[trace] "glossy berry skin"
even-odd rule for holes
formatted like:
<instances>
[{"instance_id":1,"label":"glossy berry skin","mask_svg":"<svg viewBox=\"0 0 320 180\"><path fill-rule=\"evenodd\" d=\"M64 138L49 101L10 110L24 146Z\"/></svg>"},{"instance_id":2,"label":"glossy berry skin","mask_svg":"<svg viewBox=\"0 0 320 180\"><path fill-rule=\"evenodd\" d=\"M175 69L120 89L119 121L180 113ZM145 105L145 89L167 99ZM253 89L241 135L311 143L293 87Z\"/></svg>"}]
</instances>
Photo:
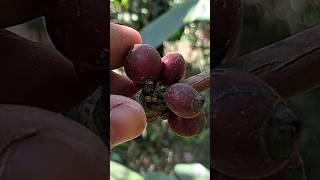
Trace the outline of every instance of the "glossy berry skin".
<instances>
[{"instance_id":1,"label":"glossy berry skin","mask_svg":"<svg viewBox=\"0 0 320 180\"><path fill-rule=\"evenodd\" d=\"M167 88L166 91L165 96L164 96L166 104L171 111L177 115L184 118L191 118L197 116L201 111L204 104L204 100L203 99L199 94L191 85L184 83L175 83Z\"/></svg>"},{"instance_id":2,"label":"glossy berry skin","mask_svg":"<svg viewBox=\"0 0 320 180\"><path fill-rule=\"evenodd\" d=\"M187 137L195 136L196 135L200 133L203 128L205 124L205 118L203 114L204 113L201 113L197 116L193 118L183 118L178 116L171 112L169 112L168 119L168 124L171 130L176 134L180 136Z\"/></svg>"},{"instance_id":3,"label":"glossy berry skin","mask_svg":"<svg viewBox=\"0 0 320 180\"><path fill-rule=\"evenodd\" d=\"M263 178L271 175L280 170L286 164L288 159L295 149L295 145L299 130L299 122L294 114L286 105L274 90L257 77L247 73L234 70L220 71L222 72L215 71L212 77L214 85L211 91L214 106L211 112L212 131L211 136L211 143L214 148L212 150L213 165L216 170L224 174L242 179L259 178Z\"/></svg>"},{"instance_id":4,"label":"glossy berry skin","mask_svg":"<svg viewBox=\"0 0 320 180\"><path fill-rule=\"evenodd\" d=\"M129 52L126 57L124 63L124 68L127 76L132 80L134 84L140 85L144 84L146 80L157 81L161 70L161 57L157 50L151 46L146 44L136 44Z\"/></svg>"},{"instance_id":5,"label":"glossy berry skin","mask_svg":"<svg viewBox=\"0 0 320 180\"><path fill-rule=\"evenodd\" d=\"M170 85L179 81L183 76L184 75L186 66L185 65L185 61L182 55L178 53L170 53L165 56L161 58L162 65L162 69L160 75L159 81L163 84L166 85Z\"/></svg>"}]
</instances>

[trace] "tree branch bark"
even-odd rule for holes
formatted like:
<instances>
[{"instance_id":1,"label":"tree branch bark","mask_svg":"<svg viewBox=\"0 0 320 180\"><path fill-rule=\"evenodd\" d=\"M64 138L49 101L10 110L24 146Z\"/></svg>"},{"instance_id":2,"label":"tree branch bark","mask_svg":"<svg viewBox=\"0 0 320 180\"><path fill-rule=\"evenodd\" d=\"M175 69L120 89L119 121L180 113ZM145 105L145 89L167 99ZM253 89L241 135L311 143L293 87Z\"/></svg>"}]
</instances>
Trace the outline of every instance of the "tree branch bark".
<instances>
[{"instance_id":1,"label":"tree branch bark","mask_svg":"<svg viewBox=\"0 0 320 180\"><path fill-rule=\"evenodd\" d=\"M282 97L286 98L317 87L320 85L320 24L314 27L275 43L242 56L234 61L221 65L224 67L232 67L243 70L258 76L264 80L276 90Z\"/></svg>"}]
</instances>

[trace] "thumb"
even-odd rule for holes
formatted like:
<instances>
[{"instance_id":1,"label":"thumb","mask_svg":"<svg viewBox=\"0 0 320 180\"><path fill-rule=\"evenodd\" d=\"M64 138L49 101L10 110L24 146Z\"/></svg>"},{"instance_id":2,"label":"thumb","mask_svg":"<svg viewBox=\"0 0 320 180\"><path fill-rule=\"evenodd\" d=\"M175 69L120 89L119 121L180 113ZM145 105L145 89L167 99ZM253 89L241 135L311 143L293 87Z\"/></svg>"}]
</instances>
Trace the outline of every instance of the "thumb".
<instances>
[{"instance_id":1,"label":"thumb","mask_svg":"<svg viewBox=\"0 0 320 180\"><path fill-rule=\"evenodd\" d=\"M132 139L138 136L142 133L146 126L146 116L143 107L137 102L127 97L122 96L118 95L110 95L110 144L111 148L117 145Z\"/></svg>"}]
</instances>

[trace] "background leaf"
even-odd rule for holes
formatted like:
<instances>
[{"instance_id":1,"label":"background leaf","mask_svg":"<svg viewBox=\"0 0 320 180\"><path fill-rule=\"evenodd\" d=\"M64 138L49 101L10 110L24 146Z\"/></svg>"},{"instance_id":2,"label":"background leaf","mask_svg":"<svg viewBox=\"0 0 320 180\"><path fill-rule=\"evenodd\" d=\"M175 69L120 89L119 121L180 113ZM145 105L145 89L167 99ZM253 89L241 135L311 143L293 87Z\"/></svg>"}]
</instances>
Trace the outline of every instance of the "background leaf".
<instances>
[{"instance_id":1,"label":"background leaf","mask_svg":"<svg viewBox=\"0 0 320 180\"><path fill-rule=\"evenodd\" d=\"M142 43L148 44L155 47L160 47L158 46L162 45L163 41L167 39L180 29L184 24L183 20L189 11L191 7L192 7L199 1L195 0L187 0L181 4L176 6L176 7L162 15L153 21L148 25L141 30L141 32L140 32L144 42Z\"/></svg>"},{"instance_id":2,"label":"background leaf","mask_svg":"<svg viewBox=\"0 0 320 180\"><path fill-rule=\"evenodd\" d=\"M209 180L210 178L210 171L202 165L198 163L193 163L195 164L179 164L175 165L174 170L174 172L179 179L184 180Z\"/></svg>"},{"instance_id":3,"label":"background leaf","mask_svg":"<svg viewBox=\"0 0 320 180\"><path fill-rule=\"evenodd\" d=\"M145 176L144 180L178 180L174 178L175 177L169 176L161 172L151 172L153 173L149 173Z\"/></svg>"},{"instance_id":4,"label":"background leaf","mask_svg":"<svg viewBox=\"0 0 320 180\"><path fill-rule=\"evenodd\" d=\"M110 161L110 169L112 169L112 171L110 171L110 180L143 180L143 177L137 173L131 170L120 164L113 161Z\"/></svg>"}]
</instances>

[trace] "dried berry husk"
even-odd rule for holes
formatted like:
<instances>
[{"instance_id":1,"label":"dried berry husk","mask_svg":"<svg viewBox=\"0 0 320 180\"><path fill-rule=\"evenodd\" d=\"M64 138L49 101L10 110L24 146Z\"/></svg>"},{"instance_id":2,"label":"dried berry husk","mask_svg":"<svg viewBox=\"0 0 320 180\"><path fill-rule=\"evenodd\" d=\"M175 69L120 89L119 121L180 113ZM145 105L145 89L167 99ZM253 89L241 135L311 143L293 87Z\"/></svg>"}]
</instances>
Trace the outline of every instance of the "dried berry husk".
<instances>
[{"instance_id":1,"label":"dried berry husk","mask_svg":"<svg viewBox=\"0 0 320 180\"><path fill-rule=\"evenodd\" d=\"M144 85L145 81L150 80L156 82L158 79L160 74L161 68L161 57L157 50L151 46L146 44L136 44L129 52L126 57L124 63L124 68L127 76L132 80L134 84L139 85Z\"/></svg>"},{"instance_id":2,"label":"dried berry husk","mask_svg":"<svg viewBox=\"0 0 320 180\"><path fill-rule=\"evenodd\" d=\"M47 29L51 39L57 49L65 56L73 62L77 72L84 81L94 89L99 85L101 85L106 82L108 70L108 56L109 52L108 48L109 44L109 34L105 32L109 29L109 21L108 17L109 13L107 6L107 1L103 0L93 0L89 1L85 0L62 0L58 1L54 0L48 0L43 9L46 22Z\"/></svg>"},{"instance_id":3,"label":"dried berry husk","mask_svg":"<svg viewBox=\"0 0 320 180\"><path fill-rule=\"evenodd\" d=\"M183 118L178 116L171 112L169 112L168 119L168 124L171 130L176 134L180 136L187 137L191 137L200 134L205 125L205 119L204 112L201 112L198 116L191 118Z\"/></svg>"},{"instance_id":4,"label":"dried berry husk","mask_svg":"<svg viewBox=\"0 0 320 180\"><path fill-rule=\"evenodd\" d=\"M179 81L183 76L184 75L186 66L185 65L185 61L182 55L178 53L170 53L161 58L162 66L159 80L162 84L166 85L170 85Z\"/></svg>"},{"instance_id":5,"label":"dried berry husk","mask_svg":"<svg viewBox=\"0 0 320 180\"><path fill-rule=\"evenodd\" d=\"M211 92L214 107L211 112L212 132L211 142L214 148L212 150L213 165L216 170L222 173L233 177L242 178L262 178L273 174L283 167L294 150L300 127L300 123L293 113L275 91L261 80L250 74L233 70L213 72L212 78L214 85Z\"/></svg>"},{"instance_id":6,"label":"dried berry husk","mask_svg":"<svg viewBox=\"0 0 320 180\"><path fill-rule=\"evenodd\" d=\"M163 85L156 84L152 81L146 81L145 85L134 97L134 99L140 103L143 107L146 113L148 123L149 122L153 122L160 119L166 119L169 111L167 107L166 106L164 99L164 95L166 87Z\"/></svg>"},{"instance_id":7,"label":"dried berry husk","mask_svg":"<svg viewBox=\"0 0 320 180\"><path fill-rule=\"evenodd\" d=\"M177 115L184 118L191 118L197 116L201 111L204 104L204 100L201 96L191 85L184 83L175 83L167 88L166 91L164 98L167 106L173 112Z\"/></svg>"},{"instance_id":8,"label":"dried berry husk","mask_svg":"<svg viewBox=\"0 0 320 180\"><path fill-rule=\"evenodd\" d=\"M68 180L72 179L83 180L89 180L87 179L98 180L104 179L108 176L107 167L108 163L107 156L108 149L101 139L81 125L61 115L41 109L31 107L10 105L0 105L0 178L3 180L15 180L19 179L28 180Z\"/></svg>"},{"instance_id":9,"label":"dried berry husk","mask_svg":"<svg viewBox=\"0 0 320 180\"><path fill-rule=\"evenodd\" d=\"M233 57L237 50L237 45L239 41L241 24L241 0L216 0L212 2L213 21L212 44L212 50L213 48L212 57L212 62L214 66L220 64L223 60L227 61Z\"/></svg>"},{"instance_id":10,"label":"dried berry husk","mask_svg":"<svg viewBox=\"0 0 320 180\"><path fill-rule=\"evenodd\" d=\"M62 112L66 111L76 104L81 102L86 96L90 95L90 91L79 80L74 70L72 62L71 62L63 56L55 49L36 42L32 42L5 30L0 30L0 46L1 50L0 71L0 104L17 104L40 107L43 108L58 112Z\"/></svg>"},{"instance_id":11,"label":"dried berry husk","mask_svg":"<svg viewBox=\"0 0 320 180\"><path fill-rule=\"evenodd\" d=\"M274 174L270 176L263 178L257 180L307 180L304 169L304 165L303 161L298 152L295 152L291 157L288 163L280 170ZM227 176L215 170L213 172L213 179L216 180L253 180L251 179L241 179L234 177Z\"/></svg>"}]
</instances>

